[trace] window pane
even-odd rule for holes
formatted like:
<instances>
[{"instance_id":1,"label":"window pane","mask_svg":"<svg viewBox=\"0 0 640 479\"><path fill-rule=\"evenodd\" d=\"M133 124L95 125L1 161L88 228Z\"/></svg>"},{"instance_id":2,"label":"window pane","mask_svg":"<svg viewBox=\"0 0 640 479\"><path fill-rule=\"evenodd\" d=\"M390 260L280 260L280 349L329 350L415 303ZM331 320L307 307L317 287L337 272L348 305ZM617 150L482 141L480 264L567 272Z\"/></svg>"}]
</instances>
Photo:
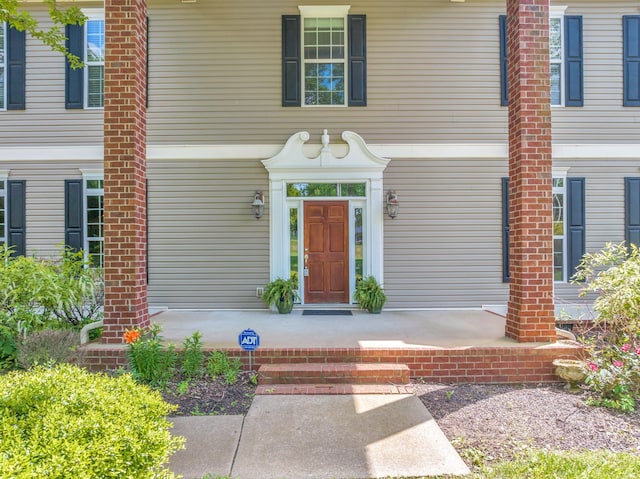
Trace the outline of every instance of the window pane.
<instances>
[{"instance_id":1,"label":"window pane","mask_svg":"<svg viewBox=\"0 0 640 479\"><path fill-rule=\"evenodd\" d=\"M99 267L103 267L103 260L104 256L103 251L103 241L89 241L88 244L89 253L90 257L90 261L93 266Z\"/></svg>"},{"instance_id":2,"label":"window pane","mask_svg":"<svg viewBox=\"0 0 640 479\"><path fill-rule=\"evenodd\" d=\"M87 180L86 183L86 187L89 189L103 189L103 180Z\"/></svg>"},{"instance_id":3,"label":"window pane","mask_svg":"<svg viewBox=\"0 0 640 479\"><path fill-rule=\"evenodd\" d=\"M340 190L341 196L362 197L366 196L366 183L352 183L350 184L340 184Z\"/></svg>"},{"instance_id":4,"label":"window pane","mask_svg":"<svg viewBox=\"0 0 640 479\"><path fill-rule=\"evenodd\" d=\"M556 188L564 188L564 178L553 178L553 187Z\"/></svg>"},{"instance_id":5,"label":"window pane","mask_svg":"<svg viewBox=\"0 0 640 479\"><path fill-rule=\"evenodd\" d=\"M105 35L104 28L104 20L90 20L86 22L87 34L87 56L86 60L89 62L104 62L104 41Z\"/></svg>"},{"instance_id":6,"label":"window pane","mask_svg":"<svg viewBox=\"0 0 640 479\"><path fill-rule=\"evenodd\" d=\"M102 208L103 196L93 195L89 195L91 196L87 196L87 206L89 209L98 208Z\"/></svg>"},{"instance_id":7,"label":"window pane","mask_svg":"<svg viewBox=\"0 0 640 479\"><path fill-rule=\"evenodd\" d=\"M88 76L88 92L87 103L88 107L103 107L104 83L104 67L101 65L92 66L87 66Z\"/></svg>"},{"instance_id":8,"label":"window pane","mask_svg":"<svg viewBox=\"0 0 640 479\"><path fill-rule=\"evenodd\" d=\"M553 236L564 236L564 201L563 194L553 194Z\"/></svg>"},{"instance_id":9,"label":"window pane","mask_svg":"<svg viewBox=\"0 0 640 479\"><path fill-rule=\"evenodd\" d=\"M291 275L297 277L298 271L298 260L299 256L298 249L298 208L290 208L289 212L290 220L290 271Z\"/></svg>"},{"instance_id":10,"label":"window pane","mask_svg":"<svg viewBox=\"0 0 640 479\"><path fill-rule=\"evenodd\" d=\"M562 105L562 91L561 84L562 80L561 75L561 64L551 64L550 67L551 98L551 105Z\"/></svg>"},{"instance_id":11,"label":"window pane","mask_svg":"<svg viewBox=\"0 0 640 479\"><path fill-rule=\"evenodd\" d=\"M306 183L299 183L295 184L287 184L287 196L290 197L334 197L338 196L338 185L334 183L333 184L327 183L310 184Z\"/></svg>"},{"instance_id":12,"label":"window pane","mask_svg":"<svg viewBox=\"0 0 640 479\"><path fill-rule=\"evenodd\" d=\"M550 18L550 36L549 40L550 46L550 60L562 60L561 28L561 18Z\"/></svg>"},{"instance_id":13,"label":"window pane","mask_svg":"<svg viewBox=\"0 0 640 479\"><path fill-rule=\"evenodd\" d=\"M563 247L564 239L554 239L554 281L564 281L563 270Z\"/></svg>"},{"instance_id":14,"label":"window pane","mask_svg":"<svg viewBox=\"0 0 640 479\"><path fill-rule=\"evenodd\" d=\"M362 279L363 275L363 208L355 208L355 236L354 240L355 248L355 274L356 280Z\"/></svg>"}]
</instances>

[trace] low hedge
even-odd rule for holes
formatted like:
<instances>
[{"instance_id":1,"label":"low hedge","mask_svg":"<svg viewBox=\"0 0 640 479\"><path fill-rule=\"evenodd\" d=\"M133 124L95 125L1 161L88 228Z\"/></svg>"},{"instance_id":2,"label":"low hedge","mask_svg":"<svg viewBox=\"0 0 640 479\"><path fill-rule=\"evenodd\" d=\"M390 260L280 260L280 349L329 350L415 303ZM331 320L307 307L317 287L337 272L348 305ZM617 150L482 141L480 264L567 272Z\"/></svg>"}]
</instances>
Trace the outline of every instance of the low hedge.
<instances>
[{"instance_id":1,"label":"low hedge","mask_svg":"<svg viewBox=\"0 0 640 479\"><path fill-rule=\"evenodd\" d=\"M18 479L37 478L139 478L170 479L176 476L164 466L170 455L182 446L184 438L171 436L167 416L175 407L163 401L159 393L136 383L128 374L116 377L91 373L67 363L51 367L38 367L25 372L16 371L0 376L0 476Z\"/></svg>"}]
</instances>

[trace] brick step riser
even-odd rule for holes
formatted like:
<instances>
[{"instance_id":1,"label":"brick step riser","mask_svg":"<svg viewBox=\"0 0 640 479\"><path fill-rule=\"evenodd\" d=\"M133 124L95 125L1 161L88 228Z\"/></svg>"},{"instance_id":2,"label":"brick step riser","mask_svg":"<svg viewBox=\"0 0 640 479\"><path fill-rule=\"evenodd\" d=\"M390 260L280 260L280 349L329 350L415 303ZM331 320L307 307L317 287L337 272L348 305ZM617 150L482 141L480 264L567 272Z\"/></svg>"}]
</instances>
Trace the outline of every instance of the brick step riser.
<instances>
[{"instance_id":1,"label":"brick step riser","mask_svg":"<svg viewBox=\"0 0 640 479\"><path fill-rule=\"evenodd\" d=\"M282 384L356 384L360 385L371 384L408 384L410 380L409 368L404 365L344 364L329 365L325 364L308 364L298 365L294 364L274 365L263 365L259 371L259 384L265 385Z\"/></svg>"}]
</instances>

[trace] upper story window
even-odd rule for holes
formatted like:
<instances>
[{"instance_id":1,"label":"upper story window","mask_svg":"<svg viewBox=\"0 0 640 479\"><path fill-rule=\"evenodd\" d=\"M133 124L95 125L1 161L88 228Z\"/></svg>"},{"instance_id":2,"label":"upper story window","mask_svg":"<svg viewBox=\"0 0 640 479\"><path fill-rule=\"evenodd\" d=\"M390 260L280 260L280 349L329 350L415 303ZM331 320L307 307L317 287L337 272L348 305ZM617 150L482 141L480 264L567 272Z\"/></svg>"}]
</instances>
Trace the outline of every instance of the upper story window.
<instances>
[{"instance_id":1,"label":"upper story window","mask_svg":"<svg viewBox=\"0 0 640 479\"><path fill-rule=\"evenodd\" d=\"M299 6L300 15L283 15L282 20L282 50L283 54L282 75L282 105L286 107L299 107L366 106L366 15L348 15L350 6Z\"/></svg>"},{"instance_id":2,"label":"upper story window","mask_svg":"<svg viewBox=\"0 0 640 479\"><path fill-rule=\"evenodd\" d=\"M345 31L346 23L346 11L344 16L338 17L303 17L303 36L304 104L308 106L345 105L346 67L345 45L346 41Z\"/></svg>"},{"instance_id":3,"label":"upper story window","mask_svg":"<svg viewBox=\"0 0 640 479\"><path fill-rule=\"evenodd\" d=\"M582 16L576 15L565 15L566 6L551 6L549 12L549 46L551 105L557 106L580 107L584 105L583 50ZM509 98L507 88L508 84L507 19L506 15L500 15L500 62L501 84L501 104L507 107Z\"/></svg>"},{"instance_id":4,"label":"upper story window","mask_svg":"<svg viewBox=\"0 0 640 479\"><path fill-rule=\"evenodd\" d=\"M105 44L105 25L103 9L82 9L87 19L84 25L66 25L66 46L69 52L78 57L84 64L83 68L74 69L67 59L65 70L65 108L70 109L93 109L102 108L104 104L104 66Z\"/></svg>"},{"instance_id":5,"label":"upper story window","mask_svg":"<svg viewBox=\"0 0 640 479\"><path fill-rule=\"evenodd\" d=\"M564 69L563 65L564 61L563 34L563 23L561 14L554 13L550 20L549 41L550 63L551 102L552 105L558 106L563 105L564 91L562 79L564 78Z\"/></svg>"},{"instance_id":6,"label":"upper story window","mask_svg":"<svg viewBox=\"0 0 640 479\"><path fill-rule=\"evenodd\" d=\"M5 110L6 108L6 41L6 25L3 21L0 25L0 110Z\"/></svg>"},{"instance_id":7,"label":"upper story window","mask_svg":"<svg viewBox=\"0 0 640 479\"><path fill-rule=\"evenodd\" d=\"M85 68L85 82L86 86L85 103L85 108L102 108L104 103L104 63L105 29L104 12L90 12L91 15L87 14L88 19L85 25L85 54L84 58Z\"/></svg>"}]
</instances>

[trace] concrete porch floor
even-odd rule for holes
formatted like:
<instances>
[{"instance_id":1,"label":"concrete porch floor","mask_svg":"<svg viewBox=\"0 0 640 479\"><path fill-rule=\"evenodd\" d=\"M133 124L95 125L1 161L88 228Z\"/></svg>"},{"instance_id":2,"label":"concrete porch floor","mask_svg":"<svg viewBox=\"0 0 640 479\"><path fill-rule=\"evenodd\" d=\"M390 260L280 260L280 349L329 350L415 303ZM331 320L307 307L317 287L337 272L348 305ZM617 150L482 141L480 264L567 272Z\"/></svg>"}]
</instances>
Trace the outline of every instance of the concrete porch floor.
<instances>
[{"instance_id":1,"label":"concrete porch floor","mask_svg":"<svg viewBox=\"0 0 640 479\"><path fill-rule=\"evenodd\" d=\"M364 311L352 310L352 316L323 316L303 315L303 308L284 315L264 310L241 311L209 310L166 310L153 315L151 320L161 326L161 334L164 340L177 345L194 332L199 331L203 336L202 341L208 348L238 348L238 335L245 329L253 329L260 336L260 348L282 349L287 348L401 348L430 348L441 349L479 347L532 347L530 343L520 343L505 337L505 317L483 310L448 310L400 311L386 310L379 314L370 314Z\"/></svg>"}]
</instances>

